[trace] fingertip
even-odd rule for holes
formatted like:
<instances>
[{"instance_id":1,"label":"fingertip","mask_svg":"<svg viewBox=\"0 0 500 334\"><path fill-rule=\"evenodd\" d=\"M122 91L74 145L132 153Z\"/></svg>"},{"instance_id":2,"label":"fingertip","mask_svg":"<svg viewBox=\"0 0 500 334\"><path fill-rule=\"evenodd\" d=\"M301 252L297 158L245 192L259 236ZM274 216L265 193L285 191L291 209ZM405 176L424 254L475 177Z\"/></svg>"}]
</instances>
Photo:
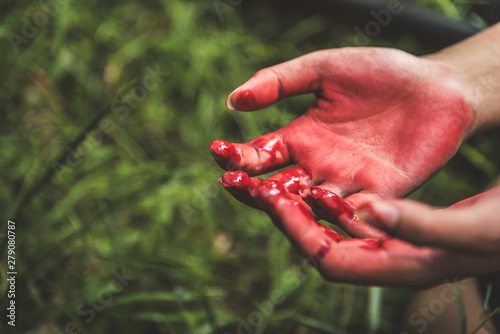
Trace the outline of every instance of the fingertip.
<instances>
[{"instance_id":1,"label":"fingertip","mask_svg":"<svg viewBox=\"0 0 500 334\"><path fill-rule=\"evenodd\" d=\"M247 111L253 111L265 108L276 102L279 97L274 86L276 86L275 81L269 79L266 75L255 76L249 80L230 94L226 100L226 105L230 110Z\"/></svg>"},{"instance_id":2,"label":"fingertip","mask_svg":"<svg viewBox=\"0 0 500 334\"><path fill-rule=\"evenodd\" d=\"M259 105L258 104L256 98L253 92L249 90L244 91L238 92L236 99L235 104L239 110L246 111L250 111L259 108L263 107Z\"/></svg>"},{"instance_id":3,"label":"fingertip","mask_svg":"<svg viewBox=\"0 0 500 334\"><path fill-rule=\"evenodd\" d=\"M253 194L262 182L263 180L256 178L250 178L245 172L241 171L233 171L227 172L220 178L219 177L219 182L224 188L227 191L235 198L239 201L251 207L261 210L263 209L256 201Z\"/></svg>"},{"instance_id":4,"label":"fingertip","mask_svg":"<svg viewBox=\"0 0 500 334\"><path fill-rule=\"evenodd\" d=\"M328 220L329 216L327 211L318 203L312 193L313 192L313 188L305 188L307 189L303 189L299 190L299 195L312 211L313 214L317 217L323 219Z\"/></svg>"},{"instance_id":5,"label":"fingertip","mask_svg":"<svg viewBox=\"0 0 500 334\"><path fill-rule=\"evenodd\" d=\"M338 219L344 216L351 220L354 219L355 215L354 209L347 203L338 195L331 191L323 189L319 187L312 187L302 192L304 199L307 203L314 203L320 206L332 215Z\"/></svg>"},{"instance_id":6,"label":"fingertip","mask_svg":"<svg viewBox=\"0 0 500 334\"><path fill-rule=\"evenodd\" d=\"M264 107L263 105L259 104L253 91L249 90L243 90L239 88L230 95L226 101L226 106L231 110L248 111L252 111Z\"/></svg>"},{"instance_id":7,"label":"fingertip","mask_svg":"<svg viewBox=\"0 0 500 334\"><path fill-rule=\"evenodd\" d=\"M401 215L401 211L399 207L393 204L386 202L371 202L361 206L357 213L358 218L363 221L378 228L385 230L393 230L398 226Z\"/></svg>"},{"instance_id":8,"label":"fingertip","mask_svg":"<svg viewBox=\"0 0 500 334\"><path fill-rule=\"evenodd\" d=\"M258 104L257 100L253 91L248 89L241 89L241 85L231 93L227 98L225 102L226 106L229 110L249 111L256 110L262 107Z\"/></svg>"},{"instance_id":9,"label":"fingertip","mask_svg":"<svg viewBox=\"0 0 500 334\"><path fill-rule=\"evenodd\" d=\"M375 224L372 220L372 218L370 212L371 208L363 206L356 211L356 215L358 218L360 220L367 223L368 224L375 226Z\"/></svg>"},{"instance_id":10,"label":"fingertip","mask_svg":"<svg viewBox=\"0 0 500 334\"><path fill-rule=\"evenodd\" d=\"M238 152L236 148L232 143L222 140L215 140L210 143L210 151L214 154L218 156L226 159L239 158L239 156Z\"/></svg>"},{"instance_id":11,"label":"fingertip","mask_svg":"<svg viewBox=\"0 0 500 334\"><path fill-rule=\"evenodd\" d=\"M322 190L322 193L318 196L317 200L322 204L322 206L326 208L331 212L339 219L342 217L346 217L347 219L351 220L355 218L355 213L354 209L339 196L333 192Z\"/></svg>"},{"instance_id":12,"label":"fingertip","mask_svg":"<svg viewBox=\"0 0 500 334\"><path fill-rule=\"evenodd\" d=\"M321 189L317 187L311 187L304 189L300 190L299 194L305 199L306 198L311 198L309 197L316 198L318 194Z\"/></svg>"},{"instance_id":13,"label":"fingertip","mask_svg":"<svg viewBox=\"0 0 500 334\"><path fill-rule=\"evenodd\" d=\"M318 210L323 209L321 205L317 202L318 188L316 187L309 187L311 188L307 188L299 190L299 194L304 201L314 210Z\"/></svg>"},{"instance_id":14,"label":"fingertip","mask_svg":"<svg viewBox=\"0 0 500 334\"><path fill-rule=\"evenodd\" d=\"M210 150L214 158L221 168L228 170L234 169L234 168L241 160L241 153L233 144L223 140L216 140L210 143Z\"/></svg>"},{"instance_id":15,"label":"fingertip","mask_svg":"<svg viewBox=\"0 0 500 334\"><path fill-rule=\"evenodd\" d=\"M251 182L250 183L250 178L245 172L241 171L230 171L232 172L228 172L224 173L223 177L219 179L221 184L222 185L227 188L228 187L232 187L243 188L249 186Z\"/></svg>"}]
</instances>

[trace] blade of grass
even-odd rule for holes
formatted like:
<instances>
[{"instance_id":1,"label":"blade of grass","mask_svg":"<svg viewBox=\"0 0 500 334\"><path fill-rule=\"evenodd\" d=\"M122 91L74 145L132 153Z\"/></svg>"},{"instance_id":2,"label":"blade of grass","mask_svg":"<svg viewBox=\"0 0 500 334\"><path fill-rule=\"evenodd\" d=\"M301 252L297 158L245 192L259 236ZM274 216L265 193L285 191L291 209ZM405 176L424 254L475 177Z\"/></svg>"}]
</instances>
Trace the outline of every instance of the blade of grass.
<instances>
[{"instance_id":1,"label":"blade of grass","mask_svg":"<svg viewBox=\"0 0 500 334\"><path fill-rule=\"evenodd\" d=\"M368 306L368 317L369 333L376 333L380 326L381 320L381 310L383 306L382 303L383 288L377 287L370 287L368 290L369 305Z\"/></svg>"},{"instance_id":2,"label":"blade of grass","mask_svg":"<svg viewBox=\"0 0 500 334\"><path fill-rule=\"evenodd\" d=\"M494 163L489 160L478 150L471 145L466 143L465 143L459 148L459 153L462 155L483 172L489 177L492 178L496 176L498 171Z\"/></svg>"},{"instance_id":3,"label":"blade of grass","mask_svg":"<svg viewBox=\"0 0 500 334\"><path fill-rule=\"evenodd\" d=\"M202 287L199 292L199 295L202 308L205 310L206 314L207 320L211 327L213 329L217 328L218 324L216 313L211 302L206 293L205 288Z\"/></svg>"},{"instance_id":4,"label":"blade of grass","mask_svg":"<svg viewBox=\"0 0 500 334\"><path fill-rule=\"evenodd\" d=\"M459 315L460 325L460 333L462 334L466 334L466 320L465 309L462 292L459 284L458 281L455 285L457 299Z\"/></svg>"},{"instance_id":5,"label":"blade of grass","mask_svg":"<svg viewBox=\"0 0 500 334\"><path fill-rule=\"evenodd\" d=\"M491 295L492 287L492 283L491 283L489 284L488 284L484 300L484 308L486 311L490 311L489 302L490 297Z\"/></svg>"},{"instance_id":6,"label":"blade of grass","mask_svg":"<svg viewBox=\"0 0 500 334\"><path fill-rule=\"evenodd\" d=\"M471 334L476 334L491 318L498 313L500 313L500 307L498 307L487 315L486 317L479 325Z\"/></svg>"}]
</instances>

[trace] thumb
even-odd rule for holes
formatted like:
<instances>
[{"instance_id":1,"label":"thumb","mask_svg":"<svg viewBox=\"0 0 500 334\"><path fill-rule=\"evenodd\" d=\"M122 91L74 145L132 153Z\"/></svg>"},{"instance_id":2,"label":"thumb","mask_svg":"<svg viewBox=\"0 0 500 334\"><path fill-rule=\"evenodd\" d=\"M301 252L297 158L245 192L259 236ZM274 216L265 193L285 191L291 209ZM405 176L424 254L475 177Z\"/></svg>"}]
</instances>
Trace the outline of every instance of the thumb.
<instances>
[{"instance_id":1,"label":"thumb","mask_svg":"<svg viewBox=\"0 0 500 334\"><path fill-rule=\"evenodd\" d=\"M424 204L408 200L396 201L372 202L361 207L358 213L360 219L397 237L418 245L426 246L447 247L476 252L500 252L500 221L495 213L498 206L498 201L482 201L468 207L460 208L437 209Z\"/></svg>"},{"instance_id":2,"label":"thumb","mask_svg":"<svg viewBox=\"0 0 500 334\"><path fill-rule=\"evenodd\" d=\"M296 95L314 92L320 90L322 64L326 62L327 58L326 52L332 51L318 51L259 71L249 80L230 94L226 101L226 105L230 110L251 111L261 109L267 107L284 98Z\"/></svg>"}]
</instances>

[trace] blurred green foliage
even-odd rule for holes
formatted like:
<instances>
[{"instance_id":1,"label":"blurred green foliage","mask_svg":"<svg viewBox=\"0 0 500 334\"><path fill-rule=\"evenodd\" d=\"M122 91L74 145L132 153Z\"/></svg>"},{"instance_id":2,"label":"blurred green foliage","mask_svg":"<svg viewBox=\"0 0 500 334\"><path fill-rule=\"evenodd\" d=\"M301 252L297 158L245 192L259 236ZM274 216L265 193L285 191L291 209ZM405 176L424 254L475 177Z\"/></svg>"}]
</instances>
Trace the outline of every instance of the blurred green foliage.
<instances>
[{"instance_id":1,"label":"blurred green foliage","mask_svg":"<svg viewBox=\"0 0 500 334\"><path fill-rule=\"evenodd\" d=\"M242 142L285 125L307 108L313 97L297 97L256 113L228 112L224 107L225 96L259 69L318 49L334 47L353 38L352 22L334 22L324 13L284 15L263 3L216 7L212 1L61 1L20 1L1 12L0 115L0 180L1 233L5 233L7 218L16 221L17 258L17 333L73 333L121 333L235 333L242 322L262 323L254 333L365 333L378 327L380 333L394 332L411 292L404 289L375 289L325 282L315 271L305 268L299 255L265 215L241 204L219 188L217 181L222 172L209 156L208 142L218 138ZM498 133L478 137L464 147L450 165L412 196L435 205L447 205L484 189L497 174L500 158L494 154ZM372 44L397 47L416 53L431 51L409 34L400 34L395 37L373 39ZM464 9L448 1L424 1L447 16L458 18ZM274 298L278 290L281 298L273 313L260 318L254 314L259 304ZM5 249L2 245L0 272L7 273ZM7 283L2 278L0 293L4 302ZM9 329L3 316L0 326L2 333Z\"/></svg>"}]
</instances>

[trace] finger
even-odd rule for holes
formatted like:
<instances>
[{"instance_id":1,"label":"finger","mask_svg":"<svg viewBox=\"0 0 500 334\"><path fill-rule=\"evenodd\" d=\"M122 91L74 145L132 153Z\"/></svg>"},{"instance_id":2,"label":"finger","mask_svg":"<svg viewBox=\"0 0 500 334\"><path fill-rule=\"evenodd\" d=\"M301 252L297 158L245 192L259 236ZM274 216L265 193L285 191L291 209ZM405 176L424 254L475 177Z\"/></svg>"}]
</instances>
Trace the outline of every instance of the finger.
<instances>
[{"instance_id":1,"label":"finger","mask_svg":"<svg viewBox=\"0 0 500 334\"><path fill-rule=\"evenodd\" d=\"M257 187L261 184L262 180L257 178L251 178L245 173L241 171L235 171L233 172L228 172L223 175L223 177L219 178L219 183L235 198L239 201L249 206L257 209L261 209L254 199L250 194L251 190Z\"/></svg>"},{"instance_id":2,"label":"finger","mask_svg":"<svg viewBox=\"0 0 500 334\"><path fill-rule=\"evenodd\" d=\"M264 210L256 201L250 193L261 184L263 180L256 178L250 178L245 172L239 171L225 173L222 178L219 179L219 183L234 197L241 202L251 207L261 210ZM311 209L302 199L297 193L301 189L308 187L310 184L310 179L304 170L297 166L290 169L278 173L272 177L275 181L280 183L286 191L290 192L290 196L301 204L311 215L315 216Z\"/></svg>"},{"instance_id":3,"label":"finger","mask_svg":"<svg viewBox=\"0 0 500 334\"><path fill-rule=\"evenodd\" d=\"M221 168L228 170L242 170L246 172L250 175L257 175L272 171L289 165L292 161L287 147L279 130L257 138L249 142L243 144L231 143L221 140L215 140L210 145L210 150L214 158Z\"/></svg>"},{"instance_id":4,"label":"finger","mask_svg":"<svg viewBox=\"0 0 500 334\"><path fill-rule=\"evenodd\" d=\"M270 177L268 180L278 181L283 186L285 190L291 193L298 194L300 190L305 189L311 186L312 182L311 178L308 174L302 167L298 166L294 166L294 167L284 170Z\"/></svg>"},{"instance_id":5,"label":"finger","mask_svg":"<svg viewBox=\"0 0 500 334\"><path fill-rule=\"evenodd\" d=\"M454 248L468 251L491 252L500 252L500 223L497 217L498 199L480 201L470 206L462 208L438 209L419 203L411 201L395 201L370 203L364 206L360 217L373 225L382 229L393 235L418 245L423 245Z\"/></svg>"},{"instance_id":6,"label":"finger","mask_svg":"<svg viewBox=\"0 0 500 334\"><path fill-rule=\"evenodd\" d=\"M370 191L361 191L347 196L344 200L356 210L361 207L365 204L370 202L379 201L383 199L379 194L376 194Z\"/></svg>"},{"instance_id":7,"label":"finger","mask_svg":"<svg viewBox=\"0 0 500 334\"><path fill-rule=\"evenodd\" d=\"M276 181L264 180L260 186L250 193L261 206L270 216L277 227L290 238L292 242L306 254L321 258L323 253L331 247L331 242L343 239L341 235L330 229L322 225L317 223L299 203L298 201L294 200L281 184Z\"/></svg>"},{"instance_id":8,"label":"finger","mask_svg":"<svg viewBox=\"0 0 500 334\"><path fill-rule=\"evenodd\" d=\"M317 215L313 211L311 207L305 202L300 194L299 195L300 191L309 187L312 185L312 179L308 174L302 167L298 166L294 166L294 167L284 170L267 179L271 181L276 181L280 183L287 192L289 192L292 198L300 203L314 219L318 219Z\"/></svg>"},{"instance_id":9,"label":"finger","mask_svg":"<svg viewBox=\"0 0 500 334\"><path fill-rule=\"evenodd\" d=\"M261 109L271 105L277 101L287 97L305 93L316 92L320 89L322 74L322 67L326 58L324 52L319 51L262 70L258 72L249 80L230 94L226 101L226 105L230 110L251 111Z\"/></svg>"},{"instance_id":10,"label":"finger","mask_svg":"<svg viewBox=\"0 0 500 334\"><path fill-rule=\"evenodd\" d=\"M337 225L353 237L362 238L381 238L386 234L378 229L360 220L355 213L355 210L347 203L334 193L319 187L313 187L308 189L303 190L301 194L305 201L310 206L317 216L330 222Z\"/></svg>"}]
</instances>

